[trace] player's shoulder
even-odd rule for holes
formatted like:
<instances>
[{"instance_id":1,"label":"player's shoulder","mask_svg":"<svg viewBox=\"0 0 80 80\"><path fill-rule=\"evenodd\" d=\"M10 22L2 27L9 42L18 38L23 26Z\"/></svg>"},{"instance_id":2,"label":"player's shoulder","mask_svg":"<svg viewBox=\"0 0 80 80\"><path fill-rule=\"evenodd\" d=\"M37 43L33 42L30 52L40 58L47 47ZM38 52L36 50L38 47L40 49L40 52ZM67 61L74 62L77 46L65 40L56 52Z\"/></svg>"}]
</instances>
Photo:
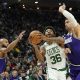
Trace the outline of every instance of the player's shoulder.
<instances>
[{"instance_id":1,"label":"player's shoulder","mask_svg":"<svg viewBox=\"0 0 80 80\"><path fill-rule=\"evenodd\" d=\"M68 34L64 34L63 37L65 39L72 37L72 33L66 33Z\"/></svg>"},{"instance_id":2,"label":"player's shoulder","mask_svg":"<svg viewBox=\"0 0 80 80\"><path fill-rule=\"evenodd\" d=\"M75 30L78 29L76 30L80 29L80 25L78 24L75 28L74 26L75 29L73 30Z\"/></svg>"},{"instance_id":3,"label":"player's shoulder","mask_svg":"<svg viewBox=\"0 0 80 80\"><path fill-rule=\"evenodd\" d=\"M46 46L47 44L47 42L46 42L42 45Z\"/></svg>"},{"instance_id":4,"label":"player's shoulder","mask_svg":"<svg viewBox=\"0 0 80 80\"><path fill-rule=\"evenodd\" d=\"M42 46L40 47L46 47L48 45L47 42L44 42Z\"/></svg>"},{"instance_id":5,"label":"player's shoulder","mask_svg":"<svg viewBox=\"0 0 80 80\"><path fill-rule=\"evenodd\" d=\"M76 25L78 26L73 27L74 29L74 31L79 30L80 30L80 24Z\"/></svg>"}]
</instances>

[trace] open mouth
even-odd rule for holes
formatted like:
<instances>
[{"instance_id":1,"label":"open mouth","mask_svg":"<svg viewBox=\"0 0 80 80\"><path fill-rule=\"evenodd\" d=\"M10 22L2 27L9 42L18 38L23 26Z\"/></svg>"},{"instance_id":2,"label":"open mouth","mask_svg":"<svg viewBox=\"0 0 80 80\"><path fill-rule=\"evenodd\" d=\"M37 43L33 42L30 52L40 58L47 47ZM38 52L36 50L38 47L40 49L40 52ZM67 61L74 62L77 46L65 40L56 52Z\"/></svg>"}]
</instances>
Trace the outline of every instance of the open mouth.
<instances>
[{"instance_id":1,"label":"open mouth","mask_svg":"<svg viewBox=\"0 0 80 80\"><path fill-rule=\"evenodd\" d=\"M46 36L51 36L51 34L47 34Z\"/></svg>"}]
</instances>

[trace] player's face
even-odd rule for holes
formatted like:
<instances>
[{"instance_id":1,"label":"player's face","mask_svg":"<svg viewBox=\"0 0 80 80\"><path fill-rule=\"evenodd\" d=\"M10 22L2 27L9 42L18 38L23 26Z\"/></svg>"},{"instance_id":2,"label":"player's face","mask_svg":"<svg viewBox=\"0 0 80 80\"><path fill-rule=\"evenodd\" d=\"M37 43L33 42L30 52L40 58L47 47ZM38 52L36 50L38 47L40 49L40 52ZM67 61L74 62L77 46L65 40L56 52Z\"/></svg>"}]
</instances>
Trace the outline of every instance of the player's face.
<instances>
[{"instance_id":1,"label":"player's face","mask_svg":"<svg viewBox=\"0 0 80 80\"><path fill-rule=\"evenodd\" d=\"M73 25L69 20L65 20L65 28L68 32L69 31L72 29Z\"/></svg>"},{"instance_id":2,"label":"player's face","mask_svg":"<svg viewBox=\"0 0 80 80\"><path fill-rule=\"evenodd\" d=\"M52 29L47 29L45 32L45 36L50 37L48 38L53 37L55 36L55 34Z\"/></svg>"},{"instance_id":3,"label":"player's face","mask_svg":"<svg viewBox=\"0 0 80 80\"><path fill-rule=\"evenodd\" d=\"M8 40L7 39L3 39L3 43L2 41L3 46L7 47L9 44Z\"/></svg>"}]
</instances>

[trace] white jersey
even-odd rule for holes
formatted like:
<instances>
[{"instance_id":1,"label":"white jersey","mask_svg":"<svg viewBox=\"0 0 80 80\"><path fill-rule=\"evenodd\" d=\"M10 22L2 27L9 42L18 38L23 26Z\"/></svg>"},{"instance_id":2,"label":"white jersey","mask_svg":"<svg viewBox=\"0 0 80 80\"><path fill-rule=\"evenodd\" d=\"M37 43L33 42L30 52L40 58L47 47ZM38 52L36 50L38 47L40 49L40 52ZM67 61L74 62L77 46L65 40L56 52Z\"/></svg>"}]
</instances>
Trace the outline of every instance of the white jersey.
<instances>
[{"instance_id":1,"label":"white jersey","mask_svg":"<svg viewBox=\"0 0 80 80\"><path fill-rule=\"evenodd\" d=\"M64 52L64 48L60 47L57 43L53 43L50 45L46 43L48 42L45 42L43 46L45 49L46 51L45 58L46 56L47 66L51 68L61 69L66 67L66 57Z\"/></svg>"}]
</instances>

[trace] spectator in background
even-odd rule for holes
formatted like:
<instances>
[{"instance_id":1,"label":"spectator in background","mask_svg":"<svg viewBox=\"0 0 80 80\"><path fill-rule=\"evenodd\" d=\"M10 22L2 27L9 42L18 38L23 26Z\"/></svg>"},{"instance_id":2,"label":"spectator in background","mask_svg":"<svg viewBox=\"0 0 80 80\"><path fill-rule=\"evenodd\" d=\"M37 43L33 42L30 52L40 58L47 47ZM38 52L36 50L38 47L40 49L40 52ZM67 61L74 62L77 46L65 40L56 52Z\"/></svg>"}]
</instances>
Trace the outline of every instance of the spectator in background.
<instances>
[{"instance_id":1,"label":"spectator in background","mask_svg":"<svg viewBox=\"0 0 80 80\"><path fill-rule=\"evenodd\" d=\"M20 74L20 75L19 79L22 80L26 80L27 79L26 74L25 70L24 72L23 70Z\"/></svg>"},{"instance_id":2,"label":"spectator in background","mask_svg":"<svg viewBox=\"0 0 80 80\"><path fill-rule=\"evenodd\" d=\"M33 68L32 75L30 75L30 79L33 80L46 80L46 79L42 71L42 68L37 66L36 66Z\"/></svg>"},{"instance_id":3,"label":"spectator in background","mask_svg":"<svg viewBox=\"0 0 80 80\"><path fill-rule=\"evenodd\" d=\"M0 79L4 79L5 77L5 73L4 72L0 74Z\"/></svg>"},{"instance_id":4,"label":"spectator in background","mask_svg":"<svg viewBox=\"0 0 80 80\"><path fill-rule=\"evenodd\" d=\"M12 72L12 76L11 74L10 80L19 80L18 70L17 72L17 70L13 70Z\"/></svg>"},{"instance_id":5,"label":"spectator in background","mask_svg":"<svg viewBox=\"0 0 80 80\"><path fill-rule=\"evenodd\" d=\"M43 71L41 67L39 67L38 72L38 76L39 80L46 80L44 74L43 76Z\"/></svg>"},{"instance_id":6,"label":"spectator in background","mask_svg":"<svg viewBox=\"0 0 80 80\"><path fill-rule=\"evenodd\" d=\"M1 79L0 80L9 80L9 76L10 77L8 72L6 71L1 74Z\"/></svg>"}]
</instances>

